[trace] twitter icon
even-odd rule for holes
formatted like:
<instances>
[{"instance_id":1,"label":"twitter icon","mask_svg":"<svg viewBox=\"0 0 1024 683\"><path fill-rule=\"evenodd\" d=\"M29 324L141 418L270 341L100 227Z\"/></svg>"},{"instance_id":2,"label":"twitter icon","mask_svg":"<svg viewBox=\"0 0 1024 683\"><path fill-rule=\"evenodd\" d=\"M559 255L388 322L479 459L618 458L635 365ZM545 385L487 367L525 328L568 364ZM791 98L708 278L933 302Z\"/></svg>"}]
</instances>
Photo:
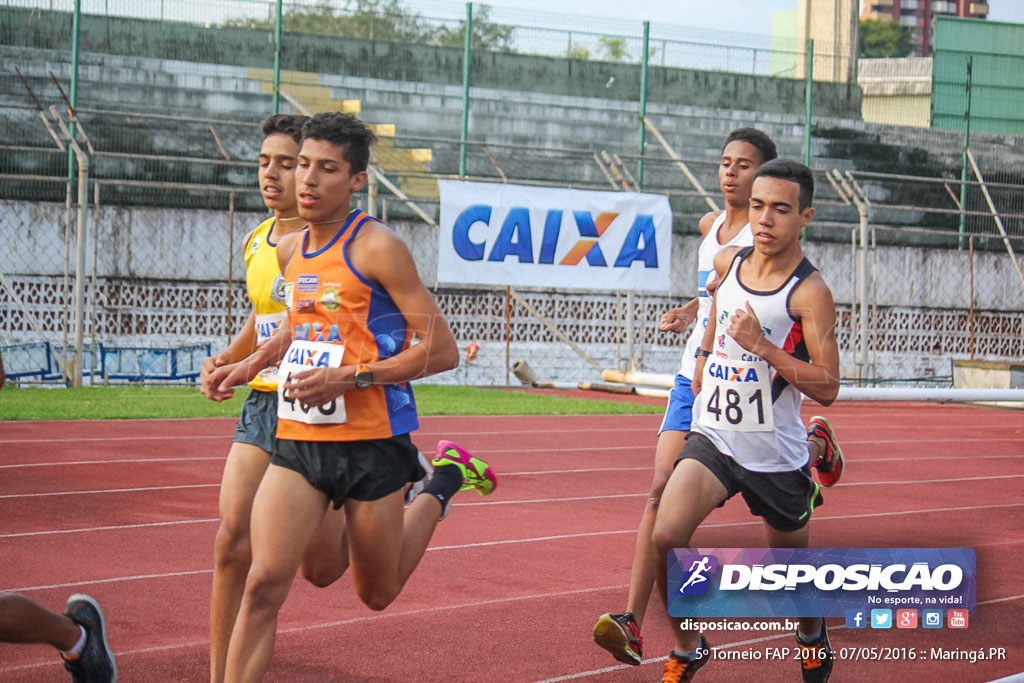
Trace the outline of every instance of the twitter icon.
<instances>
[{"instance_id":1,"label":"twitter icon","mask_svg":"<svg viewBox=\"0 0 1024 683\"><path fill-rule=\"evenodd\" d=\"M871 609L871 624L872 628L881 629L888 629L892 628L892 611L889 609Z\"/></svg>"}]
</instances>

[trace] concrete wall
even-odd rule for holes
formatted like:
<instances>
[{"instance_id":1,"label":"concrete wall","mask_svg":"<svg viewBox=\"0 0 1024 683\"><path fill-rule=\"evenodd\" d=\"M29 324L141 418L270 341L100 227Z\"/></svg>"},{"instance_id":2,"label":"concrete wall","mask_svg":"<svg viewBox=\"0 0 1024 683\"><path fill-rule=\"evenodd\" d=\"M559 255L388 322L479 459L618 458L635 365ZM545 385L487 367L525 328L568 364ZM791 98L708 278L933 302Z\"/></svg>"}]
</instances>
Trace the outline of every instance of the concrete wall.
<instances>
[{"instance_id":1,"label":"concrete wall","mask_svg":"<svg viewBox=\"0 0 1024 683\"><path fill-rule=\"evenodd\" d=\"M860 59L857 80L863 91L862 112L864 121L870 123L927 128L931 126L931 99L933 58L928 57Z\"/></svg>"},{"instance_id":2,"label":"concrete wall","mask_svg":"<svg viewBox=\"0 0 1024 683\"><path fill-rule=\"evenodd\" d=\"M103 207L99 214L96 275L103 277L179 281L220 282L227 278L228 247L228 212L120 207ZM906 247L879 247L875 256L877 303L884 306L945 309L969 308L969 257L967 252ZM60 204L13 201L3 203L4 217L0 222L0 242L8 245L3 268L7 277L56 276L63 273L64 207ZM998 251L975 253L975 306L980 309L1000 311L1024 311L1024 290L1007 255ZM848 243L805 243L804 251L828 282L838 303L848 304L857 300L856 269ZM393 225L409 246L424 281L431 286L436 285L437 257L437 231L421 223L401 221ZM696 295L696 255L700 237L676 234L673 240L671 297L683 299ZM233 270L237 281L244 277L241 247L245 234L265 218L266 214L240 212L235 215ZM90 225L86 252L90 255L87 274L92 275L93 229Z\"/></svg>"},{"instance_id":3,"label":"concrete wall","mask_svg":"<svg viewBox=\"0 0 1024 683\"><path fill-rule=\"evenodd\" d=\"M931 103L930 95L865 95L862 107L862 114L865 121L880 124L925 128L929 127Z\"/></svg>"}]
</instances>

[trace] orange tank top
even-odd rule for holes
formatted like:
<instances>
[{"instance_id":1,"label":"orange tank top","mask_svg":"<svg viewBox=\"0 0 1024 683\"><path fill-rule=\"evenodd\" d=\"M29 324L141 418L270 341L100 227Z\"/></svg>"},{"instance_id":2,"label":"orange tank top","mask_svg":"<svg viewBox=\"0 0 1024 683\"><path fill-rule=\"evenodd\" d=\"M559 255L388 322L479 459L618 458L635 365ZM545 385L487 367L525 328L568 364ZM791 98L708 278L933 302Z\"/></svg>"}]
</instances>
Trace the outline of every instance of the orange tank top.
<instances>
[{"instance_id":1,"label":"orange tank top","mask_svg":"<svg viewBox=\"0 0 1024 683\"><path fill-rule=\"evenodd\" d=\"M364 224L373 217L360 210L354 210L330 242L316 252L308 252L308 231L303 234L284 271L285 297L293 340L344 346L341 365L370 363L389 358L408 348L411 338L404 317L387 292L378 284L370 281L354 268L349 258L349 246ZM308 424L301 421L279 417L277 432L278 438L302 441L349 441L385 438L408 433L418 428L418 418L411 385L407 382L402 384L380 385L351 390L338 399L343 405L346 422L339 424Z\"/></svg>"}]
</instances>

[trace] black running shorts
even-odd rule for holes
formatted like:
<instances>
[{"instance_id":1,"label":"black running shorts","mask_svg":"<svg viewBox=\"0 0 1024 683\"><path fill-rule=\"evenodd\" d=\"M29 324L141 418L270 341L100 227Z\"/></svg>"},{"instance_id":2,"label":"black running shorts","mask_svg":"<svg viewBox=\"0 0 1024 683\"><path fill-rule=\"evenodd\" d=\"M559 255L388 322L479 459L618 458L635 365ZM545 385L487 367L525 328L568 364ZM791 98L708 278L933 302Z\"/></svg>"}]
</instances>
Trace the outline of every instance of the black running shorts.
<instances>
[{"instance_id":1,"label":"black running shorts","mask_svg":"<svg viewBox=\"0 0 1024 683\"><path fill-rule=\"evenodd\" d=\"M273 453L277 423L277 413L278 403L277 392L263 391L253 389L244 401L240 418L236 425L236 429L233 441L237 443L241 443L253 445L269 453Z\"/></svg>"},{"instance_id":2,"label":"black running shorts","mask_svg":"<svg viewBox=\"0 0 1024 683\"><path fill-rule=\"evenodd\" d=\"M426 474L418 459L418 450L408 434L382 439L341 442L318 442L277 439L270 464L293 470L302 475L315 488L326 493L336 510L349 498L362 501L377 500L403 488L407 483L421 479Z\"/></svg>"},{"instance_id":3,"label":"black running shorts","mask_svg":"<svg viewBox=\"0 0 1024 683\"><path fill-rule=\"evenodd\" d=\"M798 530L807 524L815 508L824 503L818 485L812 479L809 465L794 471L762 473L745 469L731 457L720 452L711 440L698 432L691 432L675 464L685 459L695 460L711 471L727 490L727 499L740 492L753 515L762 517L769 526L782 532L788 532Z\"/></svg>"}]
</instances>

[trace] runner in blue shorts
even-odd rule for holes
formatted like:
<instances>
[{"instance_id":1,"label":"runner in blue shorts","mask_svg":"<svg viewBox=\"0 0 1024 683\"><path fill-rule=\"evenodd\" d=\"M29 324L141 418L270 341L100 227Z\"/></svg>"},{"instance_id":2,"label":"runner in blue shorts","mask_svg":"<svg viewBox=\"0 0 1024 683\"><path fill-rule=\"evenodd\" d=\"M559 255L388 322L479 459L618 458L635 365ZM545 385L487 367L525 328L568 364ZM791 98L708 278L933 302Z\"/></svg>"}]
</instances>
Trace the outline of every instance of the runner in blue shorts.
<instances>
[{"instance_id":1,"label":"runner in blue shorts","mask_svg":"<svg viewBox=\"0 0 1024 683\"><path fill-rule=\"evenodd\" d=\"M710 321L698 348L694 383L693 429L665 486L652 537L657 565L659 592L667 604L667 554L673 548L690 548L694 531L714 509L740 492L752 514L762 518L769 548L806 548L809 543L809 521L822 500L819 486L811 477L812 453L800 414L803 395L827 407L835 400L839 389L839 355L835 335L836 312L832 295L821 276L800 250L799 235L815 214L812 205L814 186L811 170L799 162L777 159L759 167L750 195L750 219L755 226L754 246L722 250L713 261L720 280L710 308ZM800 618L796 635L803 682L826 683L831 675L833 656L823 618ZM699 630L682 629L682 620L670 616L676 647L667 658L662 683L688 682L709 660L709 645Z\"/></svg>"},{"instance_id":2,"label":"runner in blue shorts","mask_svg":"<svg viewBox=\"0 0 1024 683\"><path fill-rule=\"evenodd\" d=\"M668 310L659 320L659 330L682 334L696 320L683 352L680 366L659 433L655 455L655 471L648 500L639 525L625 613L604 613L597 621L593 630L595 642L613 654L618 661L639 666L642 656L642 639L640 631L653 585L656 562L651 537L662 493L671 474L676 457L683 448L690 430L694 396L690 386L696 366L695 355L707 327L715 276L714 258L722 249L752 245L753 239L748 216L751 190L755 174L761 165L777 157L774 142L761 131L751 128L741 128L730 133L724 144L718 175L726 210L709 212L701 219L699 227L703 237L698 252L698 296L682 307ZM811 455L824 485L834 485L842 471L842 457L830 425L824 418L815 417L811 422L808 439Z\"/></svg>"}]
</instances>

